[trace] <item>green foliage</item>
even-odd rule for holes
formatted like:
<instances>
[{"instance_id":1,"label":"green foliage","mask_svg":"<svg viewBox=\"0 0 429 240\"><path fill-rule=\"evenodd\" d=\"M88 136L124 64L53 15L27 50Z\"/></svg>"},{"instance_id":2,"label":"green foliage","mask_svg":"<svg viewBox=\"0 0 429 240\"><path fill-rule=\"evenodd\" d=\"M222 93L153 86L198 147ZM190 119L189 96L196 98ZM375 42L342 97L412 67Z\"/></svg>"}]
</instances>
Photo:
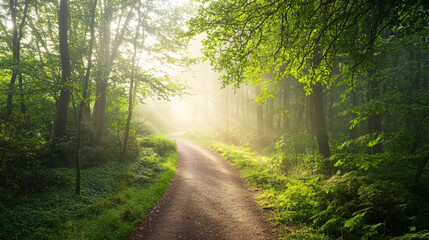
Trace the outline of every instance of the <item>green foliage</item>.
<instances>
[{"instance_id":1,"label":"green foliage","mask_svg":"<svg viewBox=\"0 0 429 240\"><path fill-rule=\"evenodd\" d=\"M399 239L410 239L414 236L418 239L423 239L429 226L429 203L426 198L419 193L414 193L401 182L384 179L379 175L361 171L351 171L344 174L338 173L329 178L316 174L313 170L317 165L308 164L307 155L295 155L300 163L295 165L295 171L284 170L283 160L276 155L272 157L264 157L251 152L248 148L244 148L222 145L212 145L212 149L218 151L224 157L240 168L243 173L243 177L258 189L258 199L263 208L273 210L277 230L282 238L313 239L336 239L342 236L345 239L383 239L395 237ZM342 155L335 155L334 158L342 162L341 168L347 169L366 169L365 165L354 165L365 161L357 160L349 163L348 159L341 159ZM280 147L288 139L284 139L278 143ZM375 156L371 159L382 158L386 156ZM380 167L376 164L370 167ZM293 168L289 163L288 167Z\"/></svg>"},{"instance_id":2,"label":"green foliage","mask_svg":"<svg viewBox=\"0 0 429 240\"><path fill-rule=\"evenodd\" d=\"M141 147L150 148L161 155L162 156L169 151L174 151L176 150L176 146L175 142L172 141L161 137L153 136L147 136L138 139L139 143Z\"/></svg>"},{"instance_id":3,"label":"green foliage","mask_svg":"<svg viewBox=\"0 0 429 240\"><path fill-rule=\"evenodd\" d=\"M313 138L306 132L299 132L291 135L287 133L281 136L279 141L275 142L275 147L276 151L273 155L274 159L280 163L279 167L285 174L287 173L292 175L296 172L300 172L304 171L303 166L305 165L307 169L311 171L315 171L321 167L316 165L319 165L321 160L314 152L315 147L315 142Z\"/></svg>"},{"instance_id":4,"label":"green foliage","mask_svg":"<svg viewBox=\"0 0 429 240\"><path fill-rule=\"evenodd\" d=\"M47 146L47 142L39 131L32 131L27 128L27 121L24 119L19 119L18 122L0 122L0 200L11 197L24 192L31 192L43 189L44 184L47 184L42 182L49 179L44 179L43 174L39 175L38 170L44 162L40 159L43 154L44 150Z\"/></svg>"},{"instance_id":5,"label":"green foliage","mask_svg":"<svg viewBox=\"0 0 429 240\"><path fill-rule=\"evenodd\" d=\"M154 126L148 121L146 121L142 118L138 117L134 117L133 120L134 128L136 132L136 134L143 136L154 134L155 130L154 131Z\"/></svg>"},{"instance_id":6,"label":"green foliage","mask_svg":"<svg viewBox=\"0 0 429 240\"><path fill-rule=\"evenodd\" d=\"M177 160L177 153L170 151L164 152L162 157L150 149L144 149L138 158L122 163L107 163L82 170L82 196L74 195L74 168L58 168L39 171L40 176L45 176L38 181L45 184L43 192L23 195L14 199L2 200L0 215L0 239L123 239L137 223L143 220L148 209L154 206L159 197L163 194L175 172Z\"/></svg>"}]
</instances>

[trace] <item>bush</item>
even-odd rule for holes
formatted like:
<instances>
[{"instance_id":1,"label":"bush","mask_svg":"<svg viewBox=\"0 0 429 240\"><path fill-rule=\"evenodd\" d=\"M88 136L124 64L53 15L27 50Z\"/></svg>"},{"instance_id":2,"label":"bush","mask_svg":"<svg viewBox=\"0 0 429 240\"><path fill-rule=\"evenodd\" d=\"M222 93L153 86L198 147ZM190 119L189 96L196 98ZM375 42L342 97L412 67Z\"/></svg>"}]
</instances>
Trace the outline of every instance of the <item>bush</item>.
<instances>
[{"instance_id":1,"label":"bush","mask_svg":"<svg viewBox=\"0 0 429 240\"><path fill-rule=\"evenodd\" d=\"M156 152L162 156L163 156L169 151L174 151L176 150L176 146L175 142L172 141L164 138L153 136L148 136L137 139L139 142L141 147L150 148L151 148Z\"/></svg>"},{"instance_id":2,"label":"bush","mask_svg":"<svg viewBox=\"0 0 429 240\"><path fill-rule=\"evenodd\" d=\"M149 122L140 117L134 117L133 120L134 128L137 134L141 136L147 136L153 134L155 130L154 129L153 125Z\"/></svg>"},{"instance_id":3,"label":"bush","mask_svg":"<svg viewBox=\"0 0 429 240\"><path fill-rule=\"evenodd\" d=\"M401 182L390 180L384 176L365 170L367 165L371 168L380 162L370 163L370 159L376 159L381 156L370 156L367 161L362 161L362 165L357 166L355 161L350 162L346 159L342 160L348 169L363 169L358 171L351 171L344 174L340 172L327 179L310 170L317 167L320 157L309 153L293 155L298 163L295 165L285 162L287 154L271 157L260 156L251 152L248 148L230 147L223 145L212 145L212 148L241 169L246 180L258 187L259 191L258 198L262 206L272 210L275 214L274 218L279 227L284 227L288 229L283 237L288 238L311 239L336 239L340 238L349 239L383 239L401 236L405 239L425 239L429 225L429 203L427 199L411 191ZM291 167L295 166L295 171L284 170L285 166ZM336 155L333 159L340 161L340 155ZM307 167L308 163L312 163L314 167Z\"/></svg>"},{"instance_id":4,"label":"bush","mask_svg":"<svg viewBox=\"0 0 429 240\"><path fill-rule=\"evenodd\" d=\"M117 154L111 152L111 150L107 148L100 146L94 146L96 147L88 146L83 146L81 150L81 164L83 168L96 166L100 164L108 162L109 160L113 160L112 156L117 156ZM117 158L115 159L114 160L117 160Z\"/></svg>"},{"instance_id":5,"label":"bush","mask_svg":"<svg viewBox=\"0 0 429 240\"><path fill-rule=\"evenodd\" d=\"M82 170L81 191L81 196L74 195L74 184L75 172L74 168L67 168L41 169L37 183L43 183L47 188L40 192L23 195L0 202L0 239L123 239L137 223L143 220L148 209L154 206L165 190L174 174L177 160L177 154L170 152L166 153L166 157L161 158L158 154L149 149L143 149L139 158L120 163L110 162ZM22 178L31 179L27 175Z\"/></svg>"}]
</instances>

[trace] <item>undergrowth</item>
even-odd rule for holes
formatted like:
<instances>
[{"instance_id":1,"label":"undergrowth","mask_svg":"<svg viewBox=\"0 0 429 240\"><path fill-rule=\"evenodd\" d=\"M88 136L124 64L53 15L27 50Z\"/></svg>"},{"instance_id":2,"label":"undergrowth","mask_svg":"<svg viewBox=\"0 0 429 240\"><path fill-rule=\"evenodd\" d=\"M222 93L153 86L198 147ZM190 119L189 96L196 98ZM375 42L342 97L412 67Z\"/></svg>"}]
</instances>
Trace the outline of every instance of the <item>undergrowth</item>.
<instances>
[{"instance_id":1,"label":"undergrowth","mask_svg":"<svg viewBox=\"0 0 429 240\"><path fill-rule=\"evenodd\" d=\"M366 171L353 170L342 173L339 171L331 177L320 175L317 170L321 160L317 155L305 151L274 154L270 157L262 156L250 151L250 148L212 144L211 148L240 168L244 177L248 182L259 190L257 198L263 208L271 210L274 214L273 222L276 227L278 235L283 239L425 239L429 239L429 204L427 199L418 194L414 193L401 182L383 178L376 174Z\"/></svg>"},{"instance_id":2,"label":"undergrowth","mask_svg":"<svg viewBox=\"0 0 429 240\"><path fill-rule=\"evenodd\" d=\"M51 176L44 178L54 181L41 192L25 194L15 198L3 198L0 214L0 239L121 239L128 235L135 225L143 220L148 209L154 206L168 186L176 170L177 156L174 143L168 140L157 138L147 138L142 140L142 145L146 147L141 150L138 156L132 160L121 163L117 162L110 162L94 167L87 168L82 170L82 183L81 188L82 194L78 196L74 194L74 168L57 168L45 169L41 176Z\"/></svg>"}]
</instances>

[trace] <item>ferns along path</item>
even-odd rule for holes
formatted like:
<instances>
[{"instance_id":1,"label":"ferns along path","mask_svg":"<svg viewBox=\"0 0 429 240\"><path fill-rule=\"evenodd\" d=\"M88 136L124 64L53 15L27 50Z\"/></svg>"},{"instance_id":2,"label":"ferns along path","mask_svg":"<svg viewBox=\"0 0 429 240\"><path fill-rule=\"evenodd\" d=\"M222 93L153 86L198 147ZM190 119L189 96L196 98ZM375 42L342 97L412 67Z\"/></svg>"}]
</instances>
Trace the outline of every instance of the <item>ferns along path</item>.
<instances>
[{"instance_id":1,"label":"ferns along path","mask_svg":"<svg viewBox=\"0 0 429 240\"><path fill-rule=\"evenodd\" d=\"M195 143L182 139L178 134L170 137L176 141L179 157L177 172L168 189L157 205L147 216L145 221L135 231L129 240L140 239L259 239L273 239L271 227L266 221L266 214L258 206L254 199L253 193L248 188L244 181L240 177L239 171L235 169L225 160L215 153Z\"/></svg>"}]
</instances>

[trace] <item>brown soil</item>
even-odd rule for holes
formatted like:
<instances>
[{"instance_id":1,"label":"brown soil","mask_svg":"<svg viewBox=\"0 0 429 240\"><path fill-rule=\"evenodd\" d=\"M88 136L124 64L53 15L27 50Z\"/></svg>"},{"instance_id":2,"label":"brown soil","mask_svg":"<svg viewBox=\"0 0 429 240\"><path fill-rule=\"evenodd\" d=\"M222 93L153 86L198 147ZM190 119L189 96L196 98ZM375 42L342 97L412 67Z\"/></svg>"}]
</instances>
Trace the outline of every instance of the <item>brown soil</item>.
<instances>
[{"instance_id":1,"label":"brown soil","mask_svg":"<svg viewBox=\"0 0 429 240\"><path fill-rule=\"evenodd\" d=\"M266 222L267 213L260 209L254 199L253 193L240 177L240 172L232 167L228 162L215 153L199 145L176 136L170 137L176 141L179 157L177 172L169 187L164 195L148 215L145 220L128 239L132 240L139 239L154 239L158 240L169 239L241 239L273 239L271 224Z\"/></svg>"}]
</instances>

